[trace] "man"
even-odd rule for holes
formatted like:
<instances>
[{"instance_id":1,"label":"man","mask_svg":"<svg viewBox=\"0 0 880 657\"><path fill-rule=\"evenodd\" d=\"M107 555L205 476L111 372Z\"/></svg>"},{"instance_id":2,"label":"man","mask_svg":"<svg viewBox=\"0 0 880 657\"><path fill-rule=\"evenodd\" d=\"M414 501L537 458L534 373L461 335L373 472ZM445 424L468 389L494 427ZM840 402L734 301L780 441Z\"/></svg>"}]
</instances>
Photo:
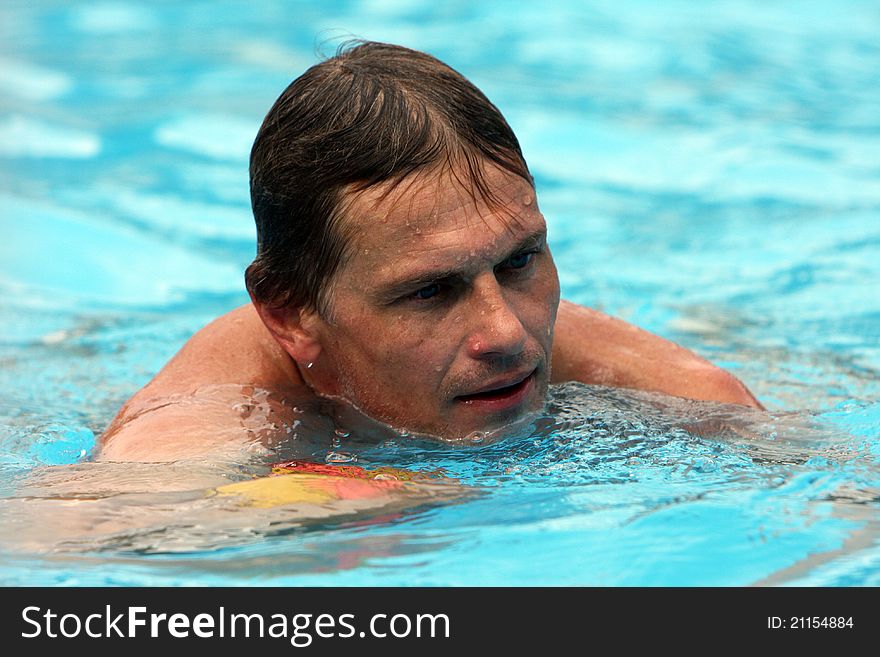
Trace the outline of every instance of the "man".
<instances>
[{"instance_id":1,"label":"man","mask_svg":"<svg viewBox=\"0 0 880 657\"><path fill-rule=\"evenodd\" d=\"M685 349L606 315L559 300L558 281L533 183L516 138L499 111L461 75L427 54L387 44L363 43L309 69L285 90L263 122L251 154L251 197L258 230L258 255L245 274L252 303L230 312L198 332L145 388L125 405L102 438L100 459L159 461L206 455L241 443L217 430L238 420L232 409L242 398L234 385L227 403L200 406L180 403L207 385L240 384L297 395L343 399L371 418L404 431L455 440L477 432L500 430L542 408L549 383L568 380L657 391L679 396L761 407L740 381Z\"/></svg>"}]
</instances>

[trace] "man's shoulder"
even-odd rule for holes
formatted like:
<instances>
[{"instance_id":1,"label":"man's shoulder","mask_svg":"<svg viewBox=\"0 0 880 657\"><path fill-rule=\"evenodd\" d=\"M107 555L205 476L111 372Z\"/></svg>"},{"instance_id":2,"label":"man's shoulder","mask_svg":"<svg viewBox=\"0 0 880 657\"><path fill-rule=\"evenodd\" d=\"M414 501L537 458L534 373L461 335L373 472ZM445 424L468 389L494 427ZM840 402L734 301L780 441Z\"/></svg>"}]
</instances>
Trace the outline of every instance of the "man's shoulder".
<instances>
[{"instance_id":1,"label":"man's shoulder","mask_svg":"<svg viewBox=\"0 0 880 657\"><path fill-rule=\"evenodd\" d=\"M564 301L560 305L555 328L552 375L554 382L573 380L593 384L653 391L691 399L731 403L760 408L764 408L741 381L688 349L633 325L595 310Z\"/></svg>"},{"instance_id":2,"label":"man's shoulder","mask_svg":"<svg viewBox=\"0 0 880 657\"><path fill-rule=\"evenodd\" d=\"M300 383L299 373L288 355L273 338L261 321L252 304L245 304L217 318L195 333L142 391L153 396L183 393L200 386L230 383L273 387Z\"/></svg>"},{"instance_id":3,"label":"man's shoulder","mask_svg":"<svg viewBox=\"0 0 880 657\"><path fill-rule=\"evenodd\" d=\"M159 434L178 435L185 427L187 435L193 438L199 427L209 427L216 421L228 422L229 418L205 417L205 413L181 413L177 400L186 399L201 389L231 384L271 389L289 388L302 383L295 365L263 325L252 305L248 304L224 314L195 333L149 383L136 393L125 403L102 436L102 449L111 440L120 447L122 443L131 444L148 441L152 449L159 447Z\"/></svg>"}]
</instances>

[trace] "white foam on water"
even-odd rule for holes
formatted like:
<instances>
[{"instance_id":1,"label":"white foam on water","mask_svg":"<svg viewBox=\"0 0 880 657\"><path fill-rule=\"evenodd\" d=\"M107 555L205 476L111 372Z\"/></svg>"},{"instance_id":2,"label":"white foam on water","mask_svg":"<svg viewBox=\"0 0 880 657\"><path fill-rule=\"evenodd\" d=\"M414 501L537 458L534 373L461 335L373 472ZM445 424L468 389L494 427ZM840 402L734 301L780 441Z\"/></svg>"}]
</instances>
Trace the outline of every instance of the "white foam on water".
<instances>
[{"instance_id":1,"label":"white foam on water","mask_svg":"<svg viewBox=\"0 0 880 657\"><path fill-rule=\"evenodd\" d=\"M65 73L32 64L28 62L5 58L0 58L0 93L7 94L31 101L43 101L55 99L67 93L74 85L72 78Z\"/></svg>"},{"instance_id":2,"label":"white foam on water","mask_svg":"<svg viewBox=\"0 0 880 657\"><path fill-rule=\"evenodd\" d=\"M93 199L99 199L125 215L135 218L157 228L209 238L237 239L250 241L255 239L255 227L248 207L209 203L186 199L170 194L149 193L120 187L108 186L94 187L89 193ZM243 187L247 185L246 173L242 173L240 183Z\"/></svg>"},{"instance_id":3,"label":"white foam on water","mask_svg":"<svg viewBox=\"0 0 880 657\"><path fill-rule=\"evenodd\" d=\"M102 34L148 30L155 27L157 23L156 17L150 11L143 7L122 3L107 2L77 8L73 10L72 23L74 27L84 32Z\"/></svg>"},{"instance_id":4,"label":"white foam on water","mask_svg":"<svg viewBox=\"0 0 880 657\"><path fill-rule=\"evenodd\" d=\"M237 160L246 160L259 127L257 121L248 121L231 116L192 114L169 121L157 128L154 134L155 141L164 146L183 150L218 159Z\"/></svg>"},{"instance_id":5,"label":"white foam on water","mask_svg":"<svg viewBox=\"0 0 880 657\"><path fill-rule=\"evenodd\" d=\"M431 7L432 3L421 0L364 0L362 3L364 15L371 16L378 14L386 14L392 17L397 18L403 13L421 10Z\"/></svg>"},{"instance_id":6,"label":"white foam on water","mask_svg":"<svg viewBox=\"0 0 880 657\"><path fill-rule=\"evenodd\" d=\"M167 196L144 194L128 191L121 194L117 200L121 209L157 225L169 228L176 228L184 224L188 232L205 237L250 240L255 239L255 228L248 208L231 207L217 204L200 203Z\"/></svg>"},{"instance_id":7,"label":"white foam on water","mask_svg":"<svg viewBox=\"0 0 880 657\"><path fill-rule=\"evenodd\" d=\"M282 44L270 41L253 39L255 40L244 40L231 44L231 49L241 61L265 68L270 68L289 73L306 68L313 63L313 58L307 53L301 53Z\"/></svg>"},{"instance_id":8,"label":"white foam on water","mask_svg":"<svg viewBox=\"0 0 880 657\"><path fill-rule=\"evenodd\" d=\"M15 115L0 120L0 157L48 157L82 159L94 157L101 151L101 140L97 135L81 130Z\"/></svg>"}]
</instances>

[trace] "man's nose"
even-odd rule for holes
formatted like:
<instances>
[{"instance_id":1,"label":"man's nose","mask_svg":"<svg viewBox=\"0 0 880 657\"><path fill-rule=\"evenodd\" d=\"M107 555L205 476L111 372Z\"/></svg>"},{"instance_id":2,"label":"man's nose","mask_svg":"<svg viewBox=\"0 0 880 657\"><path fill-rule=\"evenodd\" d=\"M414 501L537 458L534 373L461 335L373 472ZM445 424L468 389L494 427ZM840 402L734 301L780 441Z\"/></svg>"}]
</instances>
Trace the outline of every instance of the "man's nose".
<instances>
[{"instance_id":1,"label":"man's nose","mask_svg":"<svg viewBox=\"0 0 880 657\"><path fill-rule=\"evenodd\" d=\"M518 315L505 296L497 281L493 280L491 282L478 286L475 292L476 303L474 309L475 315L473 323L474 329L468 339L467 350L471 358L480 359L519 355L524 350L528 335Z\"/></svg>"}]
</instances>

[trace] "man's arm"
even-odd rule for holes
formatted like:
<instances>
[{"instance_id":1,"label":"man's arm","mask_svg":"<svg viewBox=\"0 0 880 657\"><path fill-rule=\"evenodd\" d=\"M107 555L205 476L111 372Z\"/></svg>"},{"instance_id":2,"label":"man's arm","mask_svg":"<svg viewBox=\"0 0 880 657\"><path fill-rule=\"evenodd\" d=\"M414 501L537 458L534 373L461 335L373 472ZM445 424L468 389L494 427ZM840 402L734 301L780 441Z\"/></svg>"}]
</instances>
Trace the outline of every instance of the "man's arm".
<instances>
[{"instance_id":1,"label":"man's arm","mask_svg":"<svg viewBox=\"0 0 880 657\"><path fill-rule=\"evenodd\" d=\"M763 409L762 405L737 378L684 348L632 325L599 312L563 300L560 304L555 327L552 370L552 382L579 381L585 383L660 392L686 398L737 404Z\"/></svg>"},{"instance_id":2,"label":"man's arm","mask_svg":"<svg viewBox=\"0 0 880 657\"><path fill-rule=\"evenodd\" d=\"M160 398L150 404L146 404L136 412L117 418L100 438L100 448L94 457L100 461L166 462L190 459L209 459L217 462L247 460L249 449L259 448L260 441L244 426L241 413L235 409L246 399L240 394L221 390L212 392L211 396L200 395Z\"/></svg>"}]
</instances>

